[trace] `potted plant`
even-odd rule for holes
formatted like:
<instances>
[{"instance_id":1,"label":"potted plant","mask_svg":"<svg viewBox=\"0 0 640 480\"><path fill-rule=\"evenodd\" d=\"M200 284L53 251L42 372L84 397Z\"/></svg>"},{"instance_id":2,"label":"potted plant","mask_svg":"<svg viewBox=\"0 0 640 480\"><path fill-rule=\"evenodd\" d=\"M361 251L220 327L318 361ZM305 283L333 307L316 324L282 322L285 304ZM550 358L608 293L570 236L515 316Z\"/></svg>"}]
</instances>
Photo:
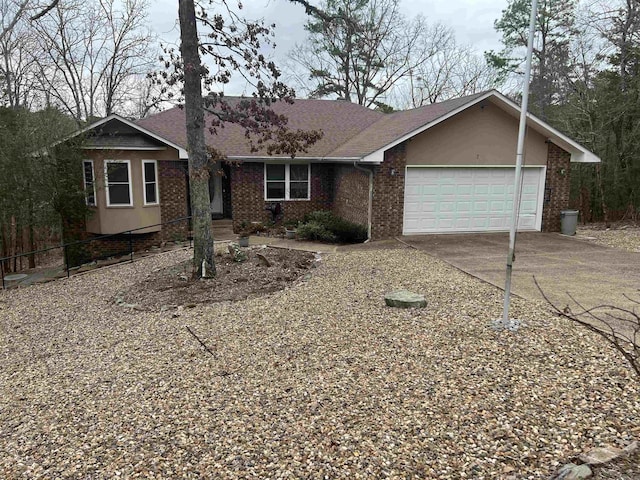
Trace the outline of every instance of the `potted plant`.
<instances>
[{"instance_id":1,"label":"potted plant","mask_svg":"<svg viewBox=\"0 0 640 480\"><path fill-rule=\"evenodd\" d=\"M238 231L238 242L240 247L249 247L249 237L253 232L250 224L243 220L240 224Z\"/></svg>"},{"instance_id":2,"label":"potted plant","mask_svg":"<svg viewBox=\"0 0 640 480\"><path fill-rule=\"evenodd\" d=\"M285 230L285 235L287 239L295 239L296 237L297 227L299 222L294 220L290 220L284 223Z\"/></svg>"}]
</instances>

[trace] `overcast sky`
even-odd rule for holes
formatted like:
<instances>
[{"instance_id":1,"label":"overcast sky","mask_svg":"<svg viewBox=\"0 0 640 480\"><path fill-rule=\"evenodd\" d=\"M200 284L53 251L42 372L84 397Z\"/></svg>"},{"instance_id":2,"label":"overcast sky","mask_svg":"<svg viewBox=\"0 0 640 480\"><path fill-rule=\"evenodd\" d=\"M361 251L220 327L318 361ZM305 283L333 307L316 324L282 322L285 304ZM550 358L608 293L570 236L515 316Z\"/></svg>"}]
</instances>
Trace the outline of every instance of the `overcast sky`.
<instances>
[{"instance_id":1,"label":"overcast sky","mask_svg":"<svg viewBox=\"0 0 640 480\"><path fill-rule=\"evenodd\" d=\"M458 44L470 44L480 53L490 49L500 49L499 37L493 28L493 24L507 4L507 0L400 0L401 10L408 19L419 14L425 15L429 23L442 23L453 28ZM264 18L266 22L276 24L276 40L275 59L281 62L296 43L302 43L306 36L303 28L306 18L303 8L286 0L243 0L245 17L252 19ZM154 30L163 40L177 43L179 33L177 25L177 0L153 0L149 19ZM241 91L225 90L227 94L241 94Z\"/></svg>"}]
</instances>

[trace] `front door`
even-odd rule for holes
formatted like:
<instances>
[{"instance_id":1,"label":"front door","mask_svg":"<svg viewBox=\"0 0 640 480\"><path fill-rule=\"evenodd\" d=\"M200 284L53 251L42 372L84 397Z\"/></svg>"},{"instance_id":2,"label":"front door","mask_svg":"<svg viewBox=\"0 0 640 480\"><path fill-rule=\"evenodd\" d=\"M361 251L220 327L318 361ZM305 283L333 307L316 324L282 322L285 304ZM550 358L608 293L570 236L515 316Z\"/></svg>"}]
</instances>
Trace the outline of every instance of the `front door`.
<instances>
[{"instance_id":1,"label":"front door","mask_svg":"<svg viewBox=\"0 0 640 480\"><path fill-rule=\"evenodd\" d=\"M212 218L223 218L223 198L222 179L221 175L211 173L209 180L210 209Z\"/></svg>"}]
</instances>

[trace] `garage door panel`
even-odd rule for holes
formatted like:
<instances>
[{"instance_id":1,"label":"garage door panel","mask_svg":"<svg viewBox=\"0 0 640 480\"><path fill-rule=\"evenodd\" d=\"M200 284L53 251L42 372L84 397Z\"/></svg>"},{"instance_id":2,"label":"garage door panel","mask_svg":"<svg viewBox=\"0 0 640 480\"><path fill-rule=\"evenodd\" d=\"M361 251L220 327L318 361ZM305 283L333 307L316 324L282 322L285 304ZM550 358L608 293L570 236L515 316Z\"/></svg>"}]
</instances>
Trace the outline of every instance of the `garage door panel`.
<instances>
[{"instance_id":1,"label":"garage door panel","mask_svg":"<svg viewBox=\"0 0 640 480\"><path fill-rule=\"evenodd\" d=\"M424 212L436 212L437 208L437 203L435 202L423 202L421 211Z\"/></svg>"},{"instance_id":2,"label":"garage door panel","mask_svg":"<svg viewBox=\"0 0 640 480\"><path fill-rule=\"evenodd\" d=\"M513 200L513 190L514 168L476 168L408 168L406 178L404 220L404 233L438 233L472 231L504 231L509 229ZM526 168L523 173L523 184L518 227L524 229L536 230L541 214L539 208L541 177L545 169L541 168Z\"/></svg>"}]
</instances>

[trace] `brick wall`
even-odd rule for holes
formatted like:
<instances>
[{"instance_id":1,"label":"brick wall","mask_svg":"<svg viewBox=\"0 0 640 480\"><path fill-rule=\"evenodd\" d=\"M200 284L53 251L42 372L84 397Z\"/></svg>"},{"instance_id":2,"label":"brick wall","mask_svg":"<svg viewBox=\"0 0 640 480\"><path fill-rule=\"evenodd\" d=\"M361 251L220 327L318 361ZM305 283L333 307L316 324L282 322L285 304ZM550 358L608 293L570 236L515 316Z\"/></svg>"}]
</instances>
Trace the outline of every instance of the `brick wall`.
<instances>
[{"instance_id":1,"label":"brick wall","mask_svg":"<svg viewBox=\"0 0 640 480\"><path fill-rule=\"evenodd\" d=\"M389 238L402 234L403 220L405 174L406 158L406 143L402 143L385 152L384 162L375 168L374 172L372 230L371 236L373 240Z\"/></svg>"},{"instance_id":2,"label":"brick wall","mask_svg":"<svg viewBox=\"0 0 640 480\"><path fill-rule=\"evenodd\" d=\"M337 215L352 222L367 226L368 222L369 182L369 175L362 171L358 170L352 166L344 165L335 165L333 212Z\"/></svg>"},{"instance_id":3,"label":"brick wall","mask_svg":"<svg viewBox=\"0 0 640 480\"><path fill-rule=\"evenodd\" d=\"M164 223L179 218L188 216L187 179L187 161L158 161L159 177L159 182L161 213L161 222ZM161 240L170 240L186 238L189 228L188 222L184 221L168 225L163 225L160 236Z\"/></svg>"},{"instance_id":4,"label":"brick wall","mask_svg":"<svg viewBox=\"0 0 640 480\"><path fill-rule=\"evenodd\" d=\"M155 232L144 234L133 234L130 241L129 235L117 235L102 239L91 241L86 244L86 248L94 259L107 257L119 254L128 254L131 247L134 252L147 250L153 246L159 246L163 240L162 232Z\"/></svg>"},{"instance_id":5,"label":"brick wall","mask_svg":"<svg viewBox=\"0 0 640 480\"><path fill-rule=\"evenodd\" d=\"M311 164L311 199L307 201L285 201L273 202L264 200L264 163L245 162L239 165L231 165L230 169L231 179L231 199L234 230L237 230L242 222L269 222L272 218L271 213L265 209L271 203L281 203L281 212L276 221L301 220L306 213L318 210L331 210L333 202L333 166L325 164Z\"/></svg>"},{"instance_id":6,"label":"brick wall","mask_svg":"<svg viewBox=\"0 0 640 480\"><path fill-rule=\"evenodd\" d=\"M542 231L547 232L556 232L560 231L560 211L569 208L570 188L570 154L551 142L548 143L547 167L545 184L542 225Z\"/></svg>"}]
</instances>

